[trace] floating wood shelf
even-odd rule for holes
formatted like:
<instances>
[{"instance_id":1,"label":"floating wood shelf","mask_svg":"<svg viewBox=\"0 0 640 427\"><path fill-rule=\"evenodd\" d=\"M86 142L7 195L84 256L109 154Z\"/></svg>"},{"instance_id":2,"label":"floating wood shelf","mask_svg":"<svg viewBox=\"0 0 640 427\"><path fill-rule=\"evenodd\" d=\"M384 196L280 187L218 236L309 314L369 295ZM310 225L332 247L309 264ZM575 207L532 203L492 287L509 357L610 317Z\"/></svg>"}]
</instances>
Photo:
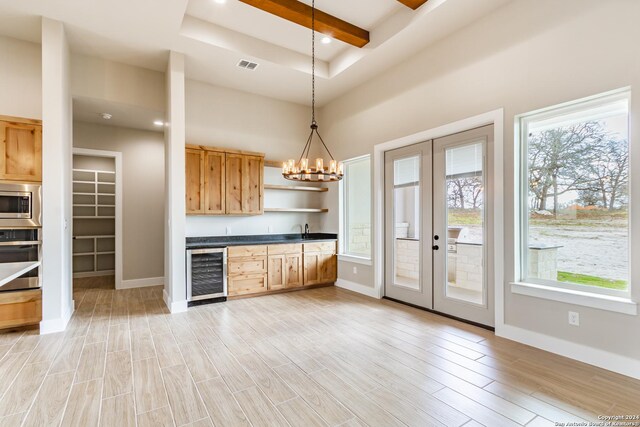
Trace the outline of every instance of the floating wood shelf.
<instances>
[{"instance_id":1,"label":"floating wood shelf","mask_svg":"<svg viewBox=\"0 0 640 427\"><path fill-rule=\"evenodd\" d=\"M304 208L265 208L264 210L265 212L296 213L325 213L329 212L329 209L321 208L322 209Z\"/></svg>"},{"instance_id":2,"label":"floating wood shelf","mask_svg":"<svg viewBox=\"0 0 640 427\"><path fill-rule=\"evenodd\" d=\"M265 167L282 168L283 166L283 161L267 160L265 158L264 165Z\"/></svg>"},{"instance_id":3,"label":"floating wood shelf","mask_svg":"<svg viewBox=\"0 0 640 427\"><path fill-rule=\"evenodd\" d=\"M269 185L264 186L265 189L276 190L300 191L317 192L327 192L329 188L323 187L313 187L299 186L277 185Z\"/></svg>"}]
</instances>

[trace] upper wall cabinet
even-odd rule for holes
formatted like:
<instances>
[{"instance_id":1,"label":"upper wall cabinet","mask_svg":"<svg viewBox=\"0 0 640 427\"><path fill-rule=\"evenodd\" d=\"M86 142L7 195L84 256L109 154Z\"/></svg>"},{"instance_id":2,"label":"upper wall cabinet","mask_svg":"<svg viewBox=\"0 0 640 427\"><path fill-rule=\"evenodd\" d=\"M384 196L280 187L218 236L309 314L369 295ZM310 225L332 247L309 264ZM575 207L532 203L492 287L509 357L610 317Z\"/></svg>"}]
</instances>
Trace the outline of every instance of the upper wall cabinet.
<instances>
[{"instance_id":1,"label":"upper wall cabinet","mask_svg":"<svg viewBox=\"0 0 640 427\"><path fill-rule=\"evenodd\" d=\"M24 119L4 116L0 116L0 180L42 182L42 126L39 120Z\"/></svg>"},{"instance_id":2,"label":"upper wall cabinet","mask_svg":"<svg viewBox=\"0 0 640 427\"><path fill-rule=\"evenodd\" d=\"M188 146L186 150L186 212L190 215L258 215L263 213L264 175L264 155L259 153L251 153L227 150L209 147Z\"/></svg>"}]
</instances>

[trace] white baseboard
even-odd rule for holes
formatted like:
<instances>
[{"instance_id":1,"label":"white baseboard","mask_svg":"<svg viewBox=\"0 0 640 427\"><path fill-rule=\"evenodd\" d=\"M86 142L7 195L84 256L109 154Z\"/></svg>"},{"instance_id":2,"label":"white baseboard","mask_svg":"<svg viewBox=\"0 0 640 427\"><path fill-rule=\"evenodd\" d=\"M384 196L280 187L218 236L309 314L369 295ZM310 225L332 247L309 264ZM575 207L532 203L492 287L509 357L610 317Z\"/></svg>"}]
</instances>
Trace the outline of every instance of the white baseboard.
<instances>
[{"instance_id":1,"label":"white baseboard","mask_svg":"<svg viewBox=\"0 0 640 427\"><path fill-rule=\"evenodd\" d=\"M546 335L509 325L504 325L496 328L496 335L541 349L595 366L637 379L640 379L640 360L635 359L596 348L587 346L558 338Z\"/></svg>"},{"instance_id":2,"label":"white baseboard","mask_svg":"<svg viewBox=\"0 0 640 427\"><path fill-rule=\"evenodd\" d=\"M45 320L40 321L40 334L42 335L63 332L66 328L72 316L74 309L74 302L72 302L73 306L68 308L70 309L60 318Z\"/></svg>"},{"instance_id":3,"label":"white baseboard","mask_svg":"<svg viewBox=\"0 0 640 427\"><path fill-rule=\"evenodd\" d=\"M186 312L188 309L188 304L186 300L184 301L173 302L165 290L163 290L163 299L165 304L172 314Z\"/></svg>"},{"instance_id":4,"label":"white baseboard","mask_svg":"<svg viewBox=\"0 0 640 427\"><path fill-rule=\"evenodd\" d=\"M354 282L338 278L335 284L335 286L355 292L368 296L373 298L380 299L377 291L374 287L370 287Z\"/></svg>"},{"instance_id":5,"label":"white baseboard","mask_svg":"<svg viewBox=\"0 0 640 427\"><path fill-rule=\"evenodd\" d=\"M115 270L107 270L103 271L82 272L78 272L73 274L73 278L81 278L98 277L114 275L115 274Z\"/></svg>"},{"instance_id":6,"label":"white baseboard","mask_svg":"<svg viewBox=\"0 0 640 427\"><path fill-rule=\"evenodd\" d=\"M148 278L138 279L122 280L121 285L118 289L126 289L147 287L156 286L164 286L164 277L157 277L155 278Z\"/></svg>"}]
</instances>

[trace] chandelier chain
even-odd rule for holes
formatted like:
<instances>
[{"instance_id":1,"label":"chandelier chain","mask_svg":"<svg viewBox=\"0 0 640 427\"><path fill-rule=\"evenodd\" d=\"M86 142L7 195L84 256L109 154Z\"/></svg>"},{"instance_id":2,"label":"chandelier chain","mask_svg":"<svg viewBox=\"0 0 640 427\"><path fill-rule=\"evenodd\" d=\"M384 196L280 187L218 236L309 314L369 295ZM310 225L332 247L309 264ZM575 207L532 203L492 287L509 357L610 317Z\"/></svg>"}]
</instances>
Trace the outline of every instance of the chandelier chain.
<instances>
[{"instance_id":1,"label":"chandelier chain","mask_svg":"<svg viewBox=\"0 0 640 427\"><path fill-rule=\"evenodd\" d=\"M315 117L315 0L312 0L312 122L314 123L316 122Z\"/></svg>"}]
</instances>

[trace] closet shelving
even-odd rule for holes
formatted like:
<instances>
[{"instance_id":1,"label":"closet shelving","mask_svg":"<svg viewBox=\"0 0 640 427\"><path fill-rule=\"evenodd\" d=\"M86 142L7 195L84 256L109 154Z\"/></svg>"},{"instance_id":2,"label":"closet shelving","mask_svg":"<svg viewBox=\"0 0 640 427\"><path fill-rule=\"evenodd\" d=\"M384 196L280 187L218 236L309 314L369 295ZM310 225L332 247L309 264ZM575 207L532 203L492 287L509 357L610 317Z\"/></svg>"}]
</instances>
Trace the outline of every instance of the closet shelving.
<instances>
[{"instance_id":1,"label":"closet shelving","mask_svg":"<svg viewBox=\"0 0 640 427\"><path fill-rule=\"evenodd\" d=\"M78 277L87 276L94 276L114 274L115 268L115 172L111 171L82 169L73 169L73 223L74 235L73 240L74 276Z\"/></svg>"}]
</instances>

